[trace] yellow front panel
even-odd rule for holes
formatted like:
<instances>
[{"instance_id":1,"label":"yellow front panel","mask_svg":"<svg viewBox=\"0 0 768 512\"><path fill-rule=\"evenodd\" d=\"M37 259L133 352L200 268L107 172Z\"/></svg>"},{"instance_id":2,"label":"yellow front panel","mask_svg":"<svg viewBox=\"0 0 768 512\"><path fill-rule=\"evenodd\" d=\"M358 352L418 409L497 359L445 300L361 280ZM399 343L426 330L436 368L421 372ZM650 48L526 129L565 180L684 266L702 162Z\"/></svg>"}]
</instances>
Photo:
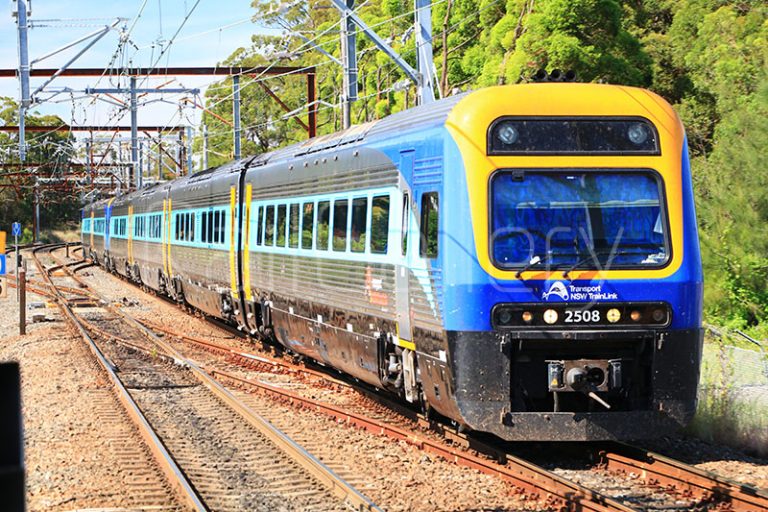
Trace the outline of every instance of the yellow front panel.
<instances>
[{"instance_id":1,"label":"yellow front panel","mask_svg":"<svg viewBox=\"0 0 768 512\"><path fill-rule=\"evenodd\" d=\"M243 267L244 293L247 300L253 300L250 283L249 254L249 243L250 221L251 204L252 194L252 184L248 183L246 187L245 202L245 228L243 254Z\"/></svg>"},{"instance_id":2,"label":"yellow front panel","mask_svg":"<svg viewBox=\"0 0 768 512\"><path fill-rule=\"evenodd\" d=\"M489 177L496 169L505 168L651 168L659 172L663 179L671 233L672 259L666 268L651 270L573 270L569 276L578 279L604 279L661 278L671 275L679 268L683 258L682 229L682 183L680 171L684 133L681 122L670 106L660 97L643 89L595 84L570 84L554 83L493 87L470 94L456 105L447 118L446 127L456 142L463 158L471 208L471 219L476 251L481 267L493 277L502 280L516 279L514 270L500 270L492 264L489 252ZM493 121L501 116L637 116L646 118L654 124L659 132L661 156L487 156L487 131ZM522 275L524 279L564 279L561 271L531 270Z\"/></svg>"}]
</instances>

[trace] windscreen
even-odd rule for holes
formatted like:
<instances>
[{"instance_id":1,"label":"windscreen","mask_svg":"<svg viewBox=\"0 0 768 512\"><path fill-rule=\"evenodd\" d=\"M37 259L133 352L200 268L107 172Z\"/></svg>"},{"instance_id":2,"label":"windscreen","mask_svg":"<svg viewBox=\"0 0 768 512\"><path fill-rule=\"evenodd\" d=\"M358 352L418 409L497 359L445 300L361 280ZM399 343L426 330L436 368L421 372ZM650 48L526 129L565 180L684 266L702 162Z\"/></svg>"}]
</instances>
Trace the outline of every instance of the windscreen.
<instances>
[{"instance_id":1,"label":"windscreen","mask_svg":"<svg viewBox=\"0 0 768 512\"><path fill-rule=\"evenodd\" d=\"M491 180L491 255L499 268L598 268L603 269L621 267L640 268L664 266L669 256L666 232L667 228L660 177L649 171L630 172L580 171L556 172L544 171L500 171Z\"/></svg>"}]
</instances>

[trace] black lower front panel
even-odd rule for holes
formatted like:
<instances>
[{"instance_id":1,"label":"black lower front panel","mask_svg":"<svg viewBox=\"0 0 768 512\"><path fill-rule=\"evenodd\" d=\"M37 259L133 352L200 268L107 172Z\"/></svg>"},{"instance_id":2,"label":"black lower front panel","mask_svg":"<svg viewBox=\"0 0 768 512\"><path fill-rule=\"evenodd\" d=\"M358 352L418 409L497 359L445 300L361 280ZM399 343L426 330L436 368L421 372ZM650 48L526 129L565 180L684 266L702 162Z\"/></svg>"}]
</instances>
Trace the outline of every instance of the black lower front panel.
<instances>
[{"instance_id":1,"label":"black lower front panel","mask_svg":"<svg viewBox=\"0 0 768 512\"><path fill-rule=\"evenodd\" d=\"M454 395L461 423L474 430L488 432L509 440L576 441L581 440L626 439L656 437L680 428L689 422L695 412L702 337L700 329L673 331L584 331L577 334L571 332L448 332L449 361L454 379ZM604 368L604 379L583 386L575 384L568 372L574 368L576 373L591 366ZM560 377L552 370L560 368Z\"/></svg>"}]
</instances>

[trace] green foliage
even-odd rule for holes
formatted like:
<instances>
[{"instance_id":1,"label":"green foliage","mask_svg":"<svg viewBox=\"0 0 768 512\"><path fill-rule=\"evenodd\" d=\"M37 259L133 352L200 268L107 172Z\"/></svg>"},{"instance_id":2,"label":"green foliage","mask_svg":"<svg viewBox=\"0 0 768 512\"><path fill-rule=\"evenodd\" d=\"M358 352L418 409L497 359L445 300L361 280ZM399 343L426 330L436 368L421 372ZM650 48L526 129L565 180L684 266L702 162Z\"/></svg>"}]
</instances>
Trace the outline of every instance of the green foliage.
<instances>
[{"instance_id":1,"label":"green foliage","mask_svg":"<svg viewBox=\"0 0 768 512\"><path fill-rule=\"evenodd\" d=\"M35 179L31 176L16 176L17 169L7 164L19 164L18 147L18 134L3 131L0 135L0 161L7 166L0 171L0 205L0 230L10 231L12 222L19 221L25 228L22 239L25 243L32 240L32 232L30 228L33 224ZM28 148L26 161L45 164L38 169L39 176L47 178L62 174L73 156L72 138L69 134L57 132L45 132L41 133L28 131L25 138ZM41 224L47 229L60 227L79 219L79 203L75 194L71 192L65 193L42 186L39 191ZM7 125L18 125L18 105L12 98L0 97L0 123ZM59 117L28 112L25 118L27 126L47 126L56 127L64 124Z\"/></svg>"},{"instance_id":2,"label":"green foliage","mask_svg":"<svg viewBox=\"0 0 768 512\"><path fill-rule=\"evenodd\" d=\"M646 0L638 3L615 0L445 0L432 4L433 42L439 89L444 96L458 90L525 81L539 68L575 70L580 81L597 81L648 87L672 102L686 126L696 190L705 272L705 307L709 318L758 332L768 323L768 192L768 175L761 160L768 145L768 80L766 71L768 55L768 7L765 3L728 0ZM342 93L341 69L295 34L302 34L333 55L340 58L338 12L318 0L311 0L309 5L256 0L253 4L258 13L273 12L287 34L253 36L253 47L237 50L223 65L263 66L272 63L300 66L316 66L318 98L322 102L318 112L319 135L341 129L338 104ZM404 91L392 87L406 76L362 34L357 35L359 98L352 108L353 123L363 123L395 113L414 104L415 86ZM245 76L242 80L243 112L243 155L258 153L307 138L305 130L261 87ZM403 38L412 23L412 2L401 0L374 0L359 4L358 14L397 50L411 65L415 65L415 38ZM203 116L211 132L212 165L231 159L232 129L231 79L207 91L210 113ZM292 110L307 103L303 76L284 76L267 79L266 84ZM327 224L320 233L328 240Z\"/></svg>"}]
</instances>

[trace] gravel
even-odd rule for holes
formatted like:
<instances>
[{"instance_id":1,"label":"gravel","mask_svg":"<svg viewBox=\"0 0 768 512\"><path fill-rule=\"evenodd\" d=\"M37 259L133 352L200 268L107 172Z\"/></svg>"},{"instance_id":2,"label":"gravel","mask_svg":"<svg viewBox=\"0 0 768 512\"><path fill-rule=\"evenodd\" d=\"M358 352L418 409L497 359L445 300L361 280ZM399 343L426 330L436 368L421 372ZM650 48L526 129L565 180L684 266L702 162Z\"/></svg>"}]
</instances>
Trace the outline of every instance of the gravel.
<instances>
[{"instance_id":1,"label":"gravel","mask_svg":"<svg viewBox=\"0 0 768 512\"><path fill-rule=\"evenodd\" d=\"M28 511L50 511L98 508L139 508L157 505L163 509L173 505L164 497L154 502L139 502L130 481L138 475L123 455L124 447L133 452L132 461L143 457L144 465L150 467L155 480L163 485L161 474L151 466L149 455L141 451L138 435L113 395L111 387L82 340L68 328L57 309L51 305L35 311L45 311L46 322L27 325L27 336L18 336L18 304L15 298L15 290L11 289L8 298L0 300L0 361L17 360L21 366L27 503ZM26 301L46 303L46 298L29 293Z\"/></svg>"},{"instance_id":2,"label":"gravel","mask_svg":"<svg viewBox=\"0 0 768 512\"><path fill-rule=\"evenodd\" d=\"M375 436L306 411L298 411L272 402L261 406L283 411L270 415L270 419L301 442L326 448L322 453L331 455L327 463L336 465L360 482L359 489L387 510L501 510L538 509L541 504L525 501L509 484L466 468L461 468L420 451L415 447ZM91 268L82 273L95 289L112 300L122 302L131 314L200 337L246 351L259 353L259 345L225 333L190 315L184 315L175 305L150 299L146 293L96 268ZM738 481L768 487L768 460L751 457L735 450L707 444L695 439L681 435L664 438L649 444L648 448ZM252 374L298 392L309 393L319 399L342 403L346 401L343 393L334 394L327 389L308 390L293 382L291 375ZM664 504L683 506L673 500ZM264 399L253 396L247 399L255 401ZM564 475L569 469L563 468Z\"/></svg>"}]
</instances>

